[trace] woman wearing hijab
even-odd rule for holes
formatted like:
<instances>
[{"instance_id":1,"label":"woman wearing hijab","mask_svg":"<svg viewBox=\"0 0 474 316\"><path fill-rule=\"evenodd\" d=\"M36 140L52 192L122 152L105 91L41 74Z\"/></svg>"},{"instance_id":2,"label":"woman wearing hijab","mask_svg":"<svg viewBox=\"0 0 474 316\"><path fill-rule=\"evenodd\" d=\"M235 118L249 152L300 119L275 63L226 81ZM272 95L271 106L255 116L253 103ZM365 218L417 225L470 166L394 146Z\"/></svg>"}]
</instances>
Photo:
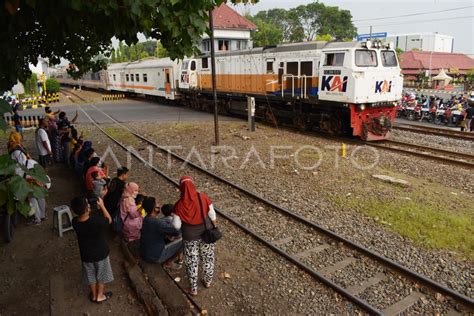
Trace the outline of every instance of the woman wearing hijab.
<instances>
[{"instance_id":1,"label":"woman wearing hijab","mask_svg":"<svg viewBox=\"0 0 474 316\"><path fill-rule=\"evenodd\" d=\"M135 183L131 182L126 184L121 198L120 205L120 215L123 223L123 227L122 231L124 239L128 242L131 242L140 239L140 231L142 227L143 222L143 218L140 213L135 203L135 199L139 191L139 186Z\"/></svg>"},{"instance_id":2,"label":"woman wearing hijab","mask_svg":"<svg viewBox=\"0 0 474 316\"><path fill-rule=\"evenodd\" d=\"M82 146L79 152L78 153L77 158L75 162L75 170L77 174L81 176L84 174L84 169L86 161L87 162L89 154L91 156L92 156L94 151L92 147L92 142L90 141L86 141L84 142L83 142Z\"/></svg>"},{"instance_id":3,"label":"woman wearing hijab","mask_svg":"<svg viewBox=\"0 0 474 316\"><path fill-rule=\"evenodd\" d=\"M210 199L204 192L198 193L191 177L185 176L180 179L180 185L181 197L175 205L175 213L181 220L182 237L184 242L184 253L186 270L190 284L189 295L197 296L199 259L201 258L204 272L203 281L203 285L207 288L211 287L214 271L214 244L208 244L203 242L201 238L206 228L216 224L216 214ZM203 216L207 222L204 226ZM201 204L203 213L201 215Z\"/></svg>"},{"instance_id":4,"label":"woman wearing hijab","mask_svg":"<svg viewBox=\"0 0 474 316\"><path fill-rule=\"evenodd\" d=\"M8 149L8 152L13 160L22 165L26 165L27 160L31 158L30 157L26 150L27 149L23 146L21 142L22 138L20 133L16 132L12 132L9 137L9 140L7 145Z\"/></svg>"}]
</instances>

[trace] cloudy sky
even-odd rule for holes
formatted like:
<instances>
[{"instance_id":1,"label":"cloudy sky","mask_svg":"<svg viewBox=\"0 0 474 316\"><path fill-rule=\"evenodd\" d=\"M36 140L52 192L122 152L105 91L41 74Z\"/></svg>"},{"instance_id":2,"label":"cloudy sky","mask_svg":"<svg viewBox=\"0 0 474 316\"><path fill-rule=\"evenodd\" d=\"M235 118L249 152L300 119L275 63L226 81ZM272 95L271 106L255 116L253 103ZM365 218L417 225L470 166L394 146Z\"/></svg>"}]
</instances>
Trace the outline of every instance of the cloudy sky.
<instances>
[{"instance_id":1,"label":"cloudy sky","mask_svg":"<svg viewBox=\"0 0 474 316\"><path fill-rule=\"evenodd\" d=\"M474 58L474 1L470 0L347 0L319 0L326 5L335 6L351 11L354 25L358 28L358 34L369 33L369 26L373 25L373 32L388 32L389 34L406 33L431 32L454 36L454 51L469 54ZM314 0L260 0L256 5L237 6L237 11L242 12L248 9L252 15L261 10L267 10L273 8L289 8L312 2ZM417 14L417 15L401 17L401 15Z\"/></svg>"}]
</instances>

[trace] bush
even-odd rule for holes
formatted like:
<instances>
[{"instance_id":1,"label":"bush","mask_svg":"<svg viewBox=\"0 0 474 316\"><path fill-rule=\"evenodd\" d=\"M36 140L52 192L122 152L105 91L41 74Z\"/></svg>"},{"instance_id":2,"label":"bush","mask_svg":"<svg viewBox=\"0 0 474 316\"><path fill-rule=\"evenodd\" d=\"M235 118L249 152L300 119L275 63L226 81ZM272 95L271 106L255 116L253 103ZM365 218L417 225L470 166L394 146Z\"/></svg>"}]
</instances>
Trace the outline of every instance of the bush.
<instances>
[{"instance_id":1,"label":"bush","mask_svg":"<svg viewBox=\"0 0 474 316\"><path fill-rule=\"evenodd\" d=\"M51 78L46 80L46 87L47 93L55 93L59 92L60 88L60 84L59 83L56 79Z\"/></svg>"}]
</instances>

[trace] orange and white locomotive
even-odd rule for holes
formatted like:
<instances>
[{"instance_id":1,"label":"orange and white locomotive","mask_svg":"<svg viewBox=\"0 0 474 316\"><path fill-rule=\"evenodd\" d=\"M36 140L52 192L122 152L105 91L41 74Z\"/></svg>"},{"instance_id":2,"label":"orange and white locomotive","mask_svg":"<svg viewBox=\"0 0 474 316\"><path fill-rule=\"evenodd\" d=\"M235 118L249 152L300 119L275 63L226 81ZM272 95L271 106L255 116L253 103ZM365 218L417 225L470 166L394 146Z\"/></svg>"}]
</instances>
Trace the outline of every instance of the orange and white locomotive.
<instances>
[{"instance_id":1,"label":"orange and white locomotive","mask_svg":"<svg viewBox=\"0 0 474 316\"><path fill-rule=\"evenodd\" d=\"M317 129L334 134L351 134L366 140L380 140L388 137L396 114L396 101L401 99L403 80L396 55L391 44L368 42L312 42L291 44L240 51L220 52L216 54L216 78L218 95L221 109L227 112L245 112L247 95L256 98L256 116L271 120L295 125L303 129ZM185 59L182 64L179 84L180 92L191 104L201 107L206 106L205 99L211 100L211 64L209 55L204 55L199 58Z\"/></svg>"}]
</instances>

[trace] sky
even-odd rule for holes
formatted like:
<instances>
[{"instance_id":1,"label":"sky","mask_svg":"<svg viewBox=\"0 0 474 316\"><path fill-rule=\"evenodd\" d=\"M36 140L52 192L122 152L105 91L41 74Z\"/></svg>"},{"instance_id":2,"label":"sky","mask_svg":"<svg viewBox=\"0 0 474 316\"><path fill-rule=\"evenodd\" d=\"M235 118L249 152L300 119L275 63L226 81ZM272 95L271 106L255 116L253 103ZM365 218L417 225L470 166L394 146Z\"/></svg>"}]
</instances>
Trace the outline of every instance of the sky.
<instances>
[{"instance_id":1,"label":"sky","mask_svg":"<svg viewBox=\"0 0 474 316\"><path fill-rule=\"evenodd\" d=\"M436 32L454 37L454 52L459 52L467 54L474 58L474 0L377 0L319 0L327 6L336 6L351 11L354 25L358 28L358 34L369 33L370 25L374 26L371 32L387 32L391 34ZM262 10L268 10L274 8L283 8L288 9L296 6L313 2L313 0L260 0L256 5L240 5L236 7L237 12L244 13L247 9L253 15ZM399 16L408 14L427 13L427 14L404 17ZM450 10L461 7L471 7L457 10ZM432 13L434 11L445 11L449 11ZM386 18L396 16L398 18Z\"/></svg>"}]
</instances>

